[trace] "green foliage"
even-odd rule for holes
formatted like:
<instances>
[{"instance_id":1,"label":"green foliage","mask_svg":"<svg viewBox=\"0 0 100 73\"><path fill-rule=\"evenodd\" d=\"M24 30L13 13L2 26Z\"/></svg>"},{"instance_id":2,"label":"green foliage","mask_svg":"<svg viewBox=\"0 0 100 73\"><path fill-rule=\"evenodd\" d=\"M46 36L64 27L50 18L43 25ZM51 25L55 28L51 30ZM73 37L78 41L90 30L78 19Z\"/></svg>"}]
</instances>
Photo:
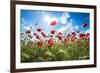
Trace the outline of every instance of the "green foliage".
<instances>
[{"instance_id":1,"label":"green foliage","mask_svg":"<svg viewBox=\"0 0 100 73\"><path fill-rule=\"evenodd\" d=\"M31 45L27 46L23 44L21 44L21 62L26 62L24 63L29 62L40 62L55 61L61 61L76 60L84 60L89 59L89 45L87 45L87 40L81 39L83 40L81 40L78 42L71 42L67 45L66 45L62 42L59 46L57 45L56 47L56 45L49 47L45 46L47 47L40 47L36 45L32 46Z\"/></svg>"}]
</instances>

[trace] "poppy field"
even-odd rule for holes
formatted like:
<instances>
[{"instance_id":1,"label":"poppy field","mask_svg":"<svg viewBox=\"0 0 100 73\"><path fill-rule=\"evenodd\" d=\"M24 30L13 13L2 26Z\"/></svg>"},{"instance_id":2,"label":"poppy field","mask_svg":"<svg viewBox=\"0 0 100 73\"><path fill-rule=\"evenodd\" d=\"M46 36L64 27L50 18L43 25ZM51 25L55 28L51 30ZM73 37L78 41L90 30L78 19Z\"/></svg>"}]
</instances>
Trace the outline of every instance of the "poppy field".
<instances>
[{"instance_id":1,"label":"poppy field","mask_svg":"<svg viewBox=\"0 0 100 73\"><path fill-rule=\"evenodd\" d=\"M23 10L21 14L22 14L21 18L22 18L21 24L22 22L21 28L21 32L20 36L21 36L20 40L21 56L21 62L25 63L28 62L43 62L60 61L64 61L81 60L86 60L90 58L90 52L89 54L90 46L90 41L89 24L89 19L86 17L89 17L89 14L87 13L77 13L71 12L73 13L63 12L52 12L44 11L46 12L38 11L33 11ZM51 18L49 15L43 16L43 14L48 14L46 13L51 14ZM79 18L75 16L77 16L78 14ZM33 15L33 17L31 16ZM43 19L44 17L44 21ZM32 12L32 15L31 14ZM28 15L25 15L26 14ZM35 20L36 19L38 20Z\"/></svg>"}]
</instances>

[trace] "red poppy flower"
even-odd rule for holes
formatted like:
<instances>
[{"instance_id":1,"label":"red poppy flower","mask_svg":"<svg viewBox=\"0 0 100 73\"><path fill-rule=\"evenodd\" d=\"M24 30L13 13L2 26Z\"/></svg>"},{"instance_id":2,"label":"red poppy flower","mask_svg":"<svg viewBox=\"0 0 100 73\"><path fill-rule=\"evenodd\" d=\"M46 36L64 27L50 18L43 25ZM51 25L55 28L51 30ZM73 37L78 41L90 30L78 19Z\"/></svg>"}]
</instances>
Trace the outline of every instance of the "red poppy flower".
<instances>
[{"instance_id":1,"label":"red poppy flower","mask_svg":"<svg viewBox=\"0 0 100 73\"><path fill-rule=\"evenodd\" d=\"M79 38L82 38L86 36L85 34L81 33L79 34Z\"/></svg>"},{"instance_id":2,"label":"red poppy flower","mask_svg":"<svg viewBox=\"0 0 100 73\"><path fill-rule=\"evenodd\" d=\"M35 38L40 39L40 36L38 35L35 36L37 37Z\"/></svg>"},{"instance_id":3,"label":"red poppy flower","mask_svg":"<svg viewBox=\"0 0 100 73\"><path fill-rule=\"evenodd\" d=\"M42 36L45 37L46 37L46 34L43 32L41 32Z\"/></svg>"},{"instance_id":4,"label":"red poppy flower","mask_svg":"<svg viewBox=\"0 0 100 73\"><path fill-rule=\"evenodd\" d=\"M85 23L83 24L82 25L83 28L87 27L87 24Z\"/></svg>"},{"instance_id":5,"label":"red poppy flower","mask_svg":"<svg viewBox=\"0 0 100 73\"><path fill-rule=\"evenodd\" d=\"M75 32L74 32L72 32L72 36L74 36L75 38L76 34Z\"/></svg>"},{"instance_id":6,"label":"red poppy flower","mask_svg":"<svg viewBox=\"0 0 100 73\"><path fill-rule=\"evenodd\" d=\"M39 28L36 30L39 32L41 32L41 29Z\"/></svg>"},{"instance_id":7,"label":"red poppy flower","mask_svg":"<svg viewBox=\"0 0 100 73\"><path fill-rule=\"evenodd\" d=\"M54 34L55 32L55 30L51 30L51 34Z\"/></svg>"},{"instance_id":8,"label":"red poppy flower","mask_svg":"<svg viewBox=\"0 0 100 73\"><path fill-rule=\"evenodd\" d=\"M50 24L52 26L54 26L58 23L56 21L52 21Z\"/></svg>"}]
</instances>

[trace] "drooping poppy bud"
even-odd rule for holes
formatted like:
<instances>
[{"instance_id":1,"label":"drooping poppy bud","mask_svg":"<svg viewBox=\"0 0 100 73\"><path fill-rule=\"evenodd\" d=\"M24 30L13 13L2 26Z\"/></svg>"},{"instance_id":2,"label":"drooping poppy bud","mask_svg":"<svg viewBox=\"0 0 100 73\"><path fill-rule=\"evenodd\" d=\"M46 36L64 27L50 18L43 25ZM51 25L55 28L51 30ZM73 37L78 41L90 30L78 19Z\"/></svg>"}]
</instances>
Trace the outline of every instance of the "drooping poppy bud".
<instances>
[{"instance_id":1,"label":"drooping poppy bud","mask_svg":"<svg viewBox=\"0 0 100 73\"><path fill-rule=\"evenodd\" d=\"M39 28L36 30L39 32L41 32L41 29Z\"/></svg>"},{"instance_id":2,"label":"drooping poppy bud","mask_svg":"<svg viewBox=\"0 0 100 73\"><path fill-rule=\"evenodd\" d=\"M52 30L50 31L52 35L53 34L55 33L55 30Z\"/></svg>"},{"instance_id":3,"label":"drooping poppy bud","mask_svg":"<svg viewBox=\"0 0 100 73\"><path fill-rule=\"evenodd\" d=\"M44 37L46 37L46 34L43 32L41 32L41 35Z\"/></svg>"},{"instance_id":4,"label":"drooping poppy bud","mask_svg":"<svg viewBox=\"0 0 100 73\"><path fill-rule=\"evenodd\" d=\"M59 40L62 40L62 37L61 36L57 36Z\"/></svg>"}]
</instances>

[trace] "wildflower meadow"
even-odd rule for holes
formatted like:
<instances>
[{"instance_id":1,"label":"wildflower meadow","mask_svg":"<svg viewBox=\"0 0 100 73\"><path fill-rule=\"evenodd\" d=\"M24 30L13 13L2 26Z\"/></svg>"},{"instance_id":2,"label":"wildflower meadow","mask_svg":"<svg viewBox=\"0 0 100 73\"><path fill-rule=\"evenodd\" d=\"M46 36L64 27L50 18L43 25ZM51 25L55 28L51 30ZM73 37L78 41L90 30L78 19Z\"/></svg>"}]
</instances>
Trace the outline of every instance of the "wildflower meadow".
<instances>
[{"instance_id":1,"label":"wildflower meadow","mask_svg":"<svg viewBox=\"0 0 100 73\"><path fill-rule=\"evenodd\" d=\"M22 10L21 13L21 27L20 40L21 58L21 62L25 63L28 62L42 62L59 61L64 61L81 60L86 60L90 58L90 52L89 54L90 48L88 47L90 47L89 43L90 43L89 20L89 15L88 13L84 13L66 12L62 12L38 11L26 10Z\"/></svg>"}]
</instances>

